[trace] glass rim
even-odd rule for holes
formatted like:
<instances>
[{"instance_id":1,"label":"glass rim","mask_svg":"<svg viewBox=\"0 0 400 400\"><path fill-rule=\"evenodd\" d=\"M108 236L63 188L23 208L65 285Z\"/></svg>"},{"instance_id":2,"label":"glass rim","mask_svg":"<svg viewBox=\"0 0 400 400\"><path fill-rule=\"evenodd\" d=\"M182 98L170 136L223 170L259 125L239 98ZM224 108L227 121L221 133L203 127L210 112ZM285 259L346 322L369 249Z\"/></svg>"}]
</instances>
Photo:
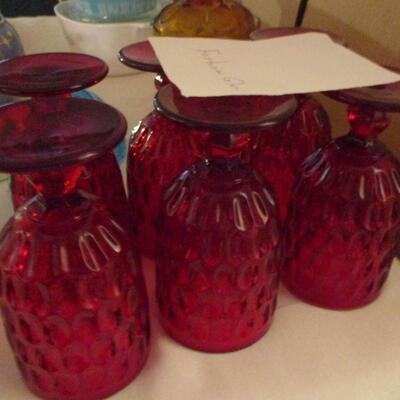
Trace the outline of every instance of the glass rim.
<instances>
[{"instance_id":1,"label":"glass rim","mask_svg":"<svg viewBox=\"0 0 400 400\"><path fill-rule=\"evenodd\" d=\"M0 62L0 93L8 95L25 96L52 96L75 92L89 87L103 80L107 75L109 71L108 65L98 57L86 54L71 52L46 52L20 56ZM50 80L49 77L53 65L54 71L54 75L57 80ZM65 57L63 63L57 64L57 58ZM42 73L44 79L39 80L38 77ZM14 76L15 79L11 80L9 76ZM31 66L35 61L37 65ZM90 63L90 65L85 65L85 62ZM68 80L62 78L68 76ZM50 64L53 60L54 65ZM43 71L39 70L43 67ZM61 70L65 67L65 71Z\"/></svg>"},{"instance_id":2,"label":"glass rim","mask_svg":"<svg viewBox=\"0 0 400 400\"><path fill-rule=\"evenodd\" d=\"M323 92L324 95L334 100L350 105L370 106L378 111L389 112L400 112L400 81L389 84L349 89L343 90L331 91ZM390 69L396 72L400 72L400 69L391 67L388 69Z\"/></svg>"},{"instance_id":3,"label":"glass rim","mask_svg":"<svg viewBox=\"0 0 400 400\"><path fill-rule=\"evenodd\" d=\"M0 108L0 172L14 173L19 172L29 172L50 169L56 169L88 162L105 154L123 140L127 129L127 122L124 116L116 109L102 102L85 99L59 97L61 98L45 98L33 99L17 102Z\"/></svg>"},{"instance_id":4,"label":"glass rim","mask_svg":"<svg viewBox=\"0 0 400 400\"><path fill-rule=\"evenodd\" d=\"M169 84L159 89L154 99L154 106L156 110L169 119L191 127L221 131L238 132L249 129L252 130L259 130L275 126L285 121L289 120L298 108L298 101L295 96L291 95L279 96L231 96L203 98L201 97L185 97L180 94L179 90L173 84ZM247 111L251 110L248 114L238 113L236 109L241 107L241 100ZM259 109L259 113L255 112Z\"/></svg>"},{"instance_id":5,"label":"glass rim","mask_svg":"<svg viewBox=\"0 0 400 400\"><path fill-rule=\"evenodd\" d=\"M139 70L149 72L160 73L164 73L163 69L156 54L153 49L149 41L144 41L131 44L121 49L118 56L120 62L129 67ZM147 57L139 57L145 53L143 52L148 52Z\"/></svg>"}]
</instances>

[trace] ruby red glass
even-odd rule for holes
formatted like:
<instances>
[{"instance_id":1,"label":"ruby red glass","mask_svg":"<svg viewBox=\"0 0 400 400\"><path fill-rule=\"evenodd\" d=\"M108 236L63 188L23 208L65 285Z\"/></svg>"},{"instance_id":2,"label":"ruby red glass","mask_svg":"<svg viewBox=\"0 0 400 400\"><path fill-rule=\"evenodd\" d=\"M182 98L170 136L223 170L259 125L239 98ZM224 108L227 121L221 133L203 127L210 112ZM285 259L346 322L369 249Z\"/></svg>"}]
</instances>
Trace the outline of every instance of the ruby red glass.
<instances>
[{"instance_id":1,"label":"ruby red glass","mask_svg":"<svg viewBox=\"0 0 400 400\"><path fill-rule=\"evenodd\" d=\"M40 97L63 96L69 97L71 92L79 91L100 81L105 77L108 71L107 65L98 58L82 54L68 53L46 53L20 57L9 60L0 64L0 92L6 94ZM125 221L128 208L122 178L117 161L113 153L109 152L102 157L85 164L78 186L83 190L101 197L105 200L120 221ZM36 188L27 180L25 175L16 173L12 175L11 185L14 207L18 208L37 193Z\"/></svg>"},{"instance_id":2,"label":"ruby red glass","mask_svg":"<svg viewBox=\"0 0 400 400\"><path fill-rule=\"evenodd\" d=\"M298 95L299 108L285 127L279 126L273 134L255 136L254 150L252 154L252 166L259 171L271 185L278 199L281 221L285 223L289 198L297 172L305 158L322 145L329 143L331 136L331 128L328 115L322 106L311 95ZM269 28L256 31L250 35L253 40L271 39L283 36L309 32L314 30L302 28ZM335 35L330 35L342 45L341 39Z\"/></svg>"},{"instance_id":3,"label":"ruby red glass","mask_svg":"<svg viewBox=\"0 0 400 400\"><path fill-rule=\"evenodd\" d=\"M120 50L119 55L119 60L124 64L132 68L143 71L156 73L155 80L155 85L157 89L169 83L168 79L164 72L162 67L149 41L144 41L142 42L134 43Z\"/></svg>"},{"instance_id":4,"label":"ruby red glass","mask_svg":"<svg viewBox=\"0 0 400 400\"><path fill-rule=\"evenodd\" d=\"M170 85L159 90L156 101L157 109L168 118L175 119L188 136L192 135L191 126L196 128L196 134L204 137L205 159L192 165L176 178L165 193L158 222L159 237L157 251L157 296L162 326L174 339L191 348L209 352L224 352L237 350L250 345L262 337L270 327L276 306L281 233L276 202L267 182L253 168L241 160L251 145L251 136L262 127L264 135L269 133L266 128L280 123L289 117L297 107L295 99L289 96L269 98L261 97L184 98Z\"/></svg>"},{"instance_id":5,"label":"ruby red glass","mask_svg":"<svg viewBox=\"0 0 400 400\"><path fill-rule=\"evenodd\" d=\"M287 227L286 256L282 276L284 282L291 292L308 302L319 306L336 309L351 309L370 303L379 295L388 275L400 238L400 163L376 137L389 124L385 112L400 112L400 83L378 87L357 89L329 93L330 97L349 104L348 117L351 126L350 133L334 141L308 158L302 170L292 197Z\"/></svg>"},{"instance_id":6,"label":"ruby red glass","mask_svg":"<svg viewBox=\"0 0 400 400\"><path fill-rule=\"evenodd\" d=\"M85 164L108 153L124 137L127 122L118 111L102 103L88 100L64 98L46 98L20 102L0 109L0 171L24 174L39 193L18 210L0 233L0 277L1 309L8 339L24 381L30 390L42 398L56 400L90 400L101 399L114 393L132 381L145 364L149 349L149 324L146 292L139 259L131 234L116 220L103 199L79 190L80 175L85 171Z\"/></svg>"},{"instance_id":7,"label":"ruby red glass","mask_svg":"<svg viewBox=\"0 0 400 400\"><path fill-rule=\"evenodd\" d=\"M203 137L194 131L192 135L188 135L184 128L179 124L166 118L157 111L153 112L143 119L133 131L130 141L128 152L127 171L128 192L129 196L128 201L134 227L137 233L137 238L141 254L152 259L154 258L157 247L158 217L164 192L176 177L188 167L201 158L203 153L202 146Z\"/></svg>"},{"instance_id":8,"label":"ruby red glass","mask_svg":"<svg viewBox=\"0 0 400 400\"><path fill-rule=\"evenodd\" d=\"M101 81L108 73L108 67L103 61L95 57L87 55L74 53L45 53L16 57L0 64L0 92L5 94L30 97L63 95L78 91L91 86Z\"/></svg>"},{"instance_id":9,"label":"ruby red glass","mask_svg":"<svg viewBox=\"0 0 400 400\"><path fill-rule=\"evenodd\" d=\"M195 128L192 135L188 135L181 125L164 116L155 110L141 121L134 129L129 143L127 166L128 200L134 228L138 233L137 238L142 255L153 259L156 253L158 225L157 219L160 211L163 194L171 183L180 173L202 157L203 153L202 147L203 137L195 134ZM155 86L159 88L166 85L168 81L150 43L146 41L128 46L121 50L119 55L121 62L130 67L144 71L158 72L161 84Z\"/></svg>"}]
</instances>

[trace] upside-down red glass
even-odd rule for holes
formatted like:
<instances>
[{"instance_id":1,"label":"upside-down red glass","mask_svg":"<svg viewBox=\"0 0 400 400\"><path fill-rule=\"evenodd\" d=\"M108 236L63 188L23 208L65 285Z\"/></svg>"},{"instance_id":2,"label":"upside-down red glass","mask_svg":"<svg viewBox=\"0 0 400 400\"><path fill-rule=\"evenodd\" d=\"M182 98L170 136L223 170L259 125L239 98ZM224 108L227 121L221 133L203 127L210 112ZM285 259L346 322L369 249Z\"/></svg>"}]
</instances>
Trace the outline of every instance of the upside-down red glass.
<instances>
[{"instance_id":1,"label":"upside-down red glass","mask_svg":"<svg viewBox=\"0 0 400 400\"><path fill-rule=\"evenodd\" d=\"M330 97L349 104L348 117L351 127L349 135L338 138L326 147L317 151L306 160L292 197L287 226L286 257L282 273L283 281L291 292L308 302L319 306L336 309L350 309L365 305L377 298L387 278L400 238L400 163L376 137L389 124L385 112L400 112L400 83L376 87L357 89L329 93Z\"/></svg>"},{"instance_id":2,"label":"upside-down red glass","mask_svg":"<svg viewBox=\"0 0 400 400\"><path fill-rule=\"evenodd\" d=\"M196 127L196 134L204 136L206 158L194 164L183 172L170 186L165 193L158 222L159 236L157 251L157 297L162 325L172 337L186 346L206 352L224 352L237 350L250 345L262 337L270 327L276 306L281 233L275 200L269 186L259 174L240 158L249 150L252 134L263 128L263 133L267 135L269 126L275 125L290 117L297 106L295 99L289 96L272 98L258 97L184 98L170 85L159 90L156 100L157 109L167 117L178 121L188 136L192 135L190 126Z\"/></svg>"},{"instance_id":3,"label":"upside-down red glass","mask_svg":"<svg viewBox=\"0 0 400 400\"><path fill-rule=\"evenodd\" d=\"M281 221L285 223L289 198L297 172L305 158L318 148L328 143L331 138L331 128L328 115L322 106L311 95L298 95L299 108L285 126L275 130L275 134L266 135L262 134L255 136L254 150L252 156L252 164L265 178L271 185L278 199ZM252 40L262 40L310 32L315 32L315 30L304 28L269 28L256 31L251 34ZM344 44L343 40L337 35L328 34L339 44Z\"/></svg>"},{"instance_id":4,"label":"upside-down red glass","mask_svg":"<svg viewBox=\"0 0 400 400\"><path fill-rule=\"evenodd\" d=\"M177 123L154 110L141 121L133 130L129 144L127 165L128 199L134 227L141 234L136 236L140 246L141 254L153 259L156 251L158 226L157 220L160 209L163 194L172 181L184 170L202 157L202 135L196 135L193 128L193 135L188 135L186 131ZM157 72L156 81L156 87L160 88L168 84L168 80L149 42L143 42L124 47L119 54L120 61L133 68L145 71Z\"/></svg>"},{"instance_id":5,"label":"upside-down red glass","mask_svg":"<svg viewBox=\"0 0 400 400\"><path fill-rule=\"evenodd\" d=\"M172 181L184 170L202 157L203 135L196 135L195 128L192 135L187 135L186 131L177 123L166 118L157 111L153 111L141 121L139 125L133 130L128 151L127 173L128 191L129 195L128 202L132 216L133 224L139 234L137 239L139 244L141 254L153 260L157 247L158 217L160 211L163 194Z\"/></svg>"},{"instance_id":6,"label":"upside-down red glass","mask_svg":"<svg viewBox=\"0 0 400 400\"><path fill-rule=\"evenodd\" d=\"M57 96L70 97L71 93L91 86L100 81L107 75L108 67L103 61L95 57L81 54L69 53L44 53L14 58L0 64L0 93L22 96L43 97L52 97ZM121 175L115 155L111 151L103 156L86 164L78 184L79 188L99 196L103 198L120 221L125 221L128 212L126 196ZM11 185L14 207L18 208L37 193L36 188L27 180L25 175L16 173L12 175Z\"/></svg>"},{"instance_id":7,"label":"upside-down red glass","mask_svg":"<svg viewBox=\"0 0 400 400\"><path fill-rule=\"evenodd\" d=\"M147 72L152 72L156 73L154 81L156 88L159 89L169 83L169 80L164 71L154 50L149 41L144 41L129 45L120 50L119 57L120 62L131 68Z\"/></svg>"},{"instance_id":8,"label":"upside-down red glass","mask_svg":"<svg viewBox=\"0 0 400 400\"><path fill-rule=\"evenodd\" d=\"M131 235L111 213L103 199L79 190L80 178L86 164L110 151L123 137L126 131L126 121L118 111L100 102L67 98L46 98L20 102L0 109L0 171L25 174L37 191L37 195L30 199L8 222L0 234L0 267L1 309L8 339L24 381L30 390L42 398L54 400L96 400L111 395L132 381L146 363L149 347L149 328L146 292L139 259Z\"/></svg>"},{"instance_id":9,"label":"upside-down red glass","mask_svg":"<svg viewBox=\"0 0 400 400\"><path fill-rule=\"evenodd\" d=\"M156 219L160 210L162 196L165 190L175 177L197 160L201 159L203 155L201 135L186 135L176 123L165 118L156 111L144 118L134 130L129 144L127 170L129 199L130 209L133 215L133 223L142 234L138 237L142 254L153 259L156 249L157 224ZM251 31L257 27L256 21L248 10L234 1L227 0L190 1L180 1L166 7L156 19L154 26L156 31L163 36L167 35L248 38ZM155 83L157 90L168 84L169 80L164 72L154 51L149 41L133 44L122 49L119 54L120 61L130 67L144 71L156 72Z\"/></svg>"},{"instance_id":10,"label":"upside-down red glass","mask_svg":"<svg viewBox=\"0 0 400 400\"><path fill-rule=\"evenodd\" d=\"M186 134L179 134L180 128L155 112L153 113L144 118L132 134L128 156L128 179L129 201L134 223L141 233L139 240L142 253L150 258L154 258L157 229L156 219L160 208L162 194L172 179L203 155L201 135L191 135L190 144ZM309 96L298 96L300 107L284 129L280 126L274 134L262 135L252 135L253 149L251 156L252 164L270 183L278 198L281 221L285 220L288 201L295 175L302 161L318 147L328 143L330 139L330 122L327 114L320 104ZM155 83L158 90L169 82L149 41L145 41L127 46L120 51L119 56L121 62L133 68L156 73ZM253 39L278 36L292 34L299 31L287 28L283 30L261 30L254 33ZM162 182L155 186L154 182Z\"/></svg>"}]
</instances>

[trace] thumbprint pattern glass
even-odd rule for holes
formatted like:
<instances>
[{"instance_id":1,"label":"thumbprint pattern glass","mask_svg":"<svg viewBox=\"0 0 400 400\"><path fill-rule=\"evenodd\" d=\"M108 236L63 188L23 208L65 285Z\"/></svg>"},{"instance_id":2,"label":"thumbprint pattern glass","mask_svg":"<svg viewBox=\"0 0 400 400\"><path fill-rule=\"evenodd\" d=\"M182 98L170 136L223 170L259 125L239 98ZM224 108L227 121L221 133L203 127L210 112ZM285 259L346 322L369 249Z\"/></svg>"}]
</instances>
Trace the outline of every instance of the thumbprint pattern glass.
<instances>
[{"instance_id":1,"label":"thumbprint pattern glass","mask_svg":"<svg viewBox=\"0 0 400 400\"><path fill-rule=\"evenodd\" d=\"M133 130L129 144L127 168L128 200L133 223L136 231L141 233L137 235L139 241L141 254L149 258L154 259L157 246L158 217L164 192L174 179L184 170L202 157L203 153L203 135L196 135L194 128L192 135L188 135L185 129L178 123L165 117L155 109L138 123ZM157 72L156 81L156 86L160 88L168 84L168 79L163 72L162 68L149 42L142 42L128 46L120 51L120 59L125 65L144 71Z\"/></svg>"},{"instance_id":2,"label":"thumbprint pattern glass","mask_svg":"<svg viewBox=\"0 0 400 400\"><path fill-rule=\"evenodd\" d=\"M19 208L0 233L0 305L8 340L25 383L32 392L45 399L60 400L100 400L121 389L133 380L145 364L149 349L149 329L147 299L139 258L131 233L123 227L110 211L104 199L80 190L81 177L87 163L102 157L123 139L126 129L126 121L118 111L100 102L67 98L45 98L20 102L0 109L0 171L22 174L35 187L37 194Z\"/></svg>"},{"instance_id":3,"label":"thumbprint pattern glass","mask_svg":"<svg viewBox=\"0 0 400 400\"><path fill-rule=\"evenodd\" d=\"M275 130L275 134L255 136L255 141L252 159L252 164L270 183L278 199L281 221L285 223L288 204L295 177L302 163L314 150L330 142L331 136L331 128L329 118L327 113L320 103L311 96L311 95L296 95L299 103L298 109L285 126L281 126ZM255 31L251 35L252 40L266 40L284 36L306 33L314 30L303 28L269 28ZM335 35L331 35L332 39L343 45L341 38Z\"/></svg>"},{"instance_id":4,"label":"thumbprint pattern glass","mask_svg":"<svg viewBox=\"0 0 400 400\"><path fill-rule=\"evenodd\" d=\"M295 111L297 104L294 98L289 96L272 98L260 97L184 98L170 85L159 90L156 101L157 109L168 118L178 121L188 136L192 135L192 127L196 128L196 134L204 137L205 158L186 169L169 187L165 193L159 218L159 237L157 249L157 296L161 322L165 330L175 339L186 346L206 352L224 352L237 350L250 345L262 337L270 327L276 306L278 283L278 273L281 256L280 248L281 234L276 202L268 183L245 161L251 146L251 136L261 131L266 135L270 134L269 128L285 121Z\"/></svg>"},{"instance_id":5,"label":"thumbprint pattern glass","mask_svg":"<svg viewBox=\"0 0 400 400\"><path fill-rule=\"evenodd\" d=\"M348 104L348 118L351 128L349 134L337 139L324 148L316 151L305 162L292 197L287 227L286 256L282 273L283 281L291 292L308 302L319 306L336 309L351 309L370 303L378 297L386 280L399 243L400 225L400 164L393 154L376 138L388 125L387 112L400 112L400 84L396 83L376 87L356 89L327 93L330 97Z\"/></svg>"},{"instance_id":6,"label":"thumbprint pattern glass","mask_svg":"<svg viewBox=\"0 0 400 400\"><path fill-rule=\"evenodd\" d=\"M99 59L88 55L69 53L46 53L20 57L9 60L0 64L0 93L28 97L70 97L72 92L76 92L93 85L101 80L107 75L108 69L107 65ZM106 201L110 208L121 221L125 221L128 212L127 203L122 178L115 155L111 151L104 154L102 158L97 158L90 163L86 163L78 183L79 188L93 194L101 197ZM14 207L18 208L37 193L35 186L22 174L12 174L11 185Z\"/></svg>"}]
</instances>

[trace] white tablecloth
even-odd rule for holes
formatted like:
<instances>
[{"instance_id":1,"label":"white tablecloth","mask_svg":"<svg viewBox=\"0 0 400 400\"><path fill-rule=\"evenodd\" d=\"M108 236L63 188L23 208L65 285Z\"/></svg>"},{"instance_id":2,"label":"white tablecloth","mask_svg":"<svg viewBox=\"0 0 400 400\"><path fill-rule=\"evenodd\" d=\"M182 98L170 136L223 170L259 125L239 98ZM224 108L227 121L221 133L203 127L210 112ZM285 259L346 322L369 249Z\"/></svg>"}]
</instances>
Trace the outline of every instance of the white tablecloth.
<instances>
[{"instance_id":1,"label":"white tablecloth","mask_svg":"<svg viewBox=\"0 0 400 400\"><path fill-rule=\"evenodd\" d=\"M235 353L214 355L201 353L184 348L165 335L157 323L153 292L149 294L153 302L152 340L152 350L147 366L132 384L111 399L118 400L334 400L400 400L400 264L395 261L387 284L380 298L374 303L359 310L344 312L329 311L302 303L281 288L275 322L266 336L253 346ZM118 78L109 78L93 89L102 98L122 111L132 126L151 109L154 90L151 73ZM0 400L26 400L36 398L28 392L22 383L4 334L0 330ZM49 37L50 50L62 50L63 39L54 20L50 18L19 19L13 23L22 34L27 51L44 51L49 48L29 40L38 29L51 29L52 34L41 34L42 39ZM0 182L0 225L12 214L8 185ZM145 268L150 282L153 275L153 266L146 263Z\"/></svg>"}]
</instances>

